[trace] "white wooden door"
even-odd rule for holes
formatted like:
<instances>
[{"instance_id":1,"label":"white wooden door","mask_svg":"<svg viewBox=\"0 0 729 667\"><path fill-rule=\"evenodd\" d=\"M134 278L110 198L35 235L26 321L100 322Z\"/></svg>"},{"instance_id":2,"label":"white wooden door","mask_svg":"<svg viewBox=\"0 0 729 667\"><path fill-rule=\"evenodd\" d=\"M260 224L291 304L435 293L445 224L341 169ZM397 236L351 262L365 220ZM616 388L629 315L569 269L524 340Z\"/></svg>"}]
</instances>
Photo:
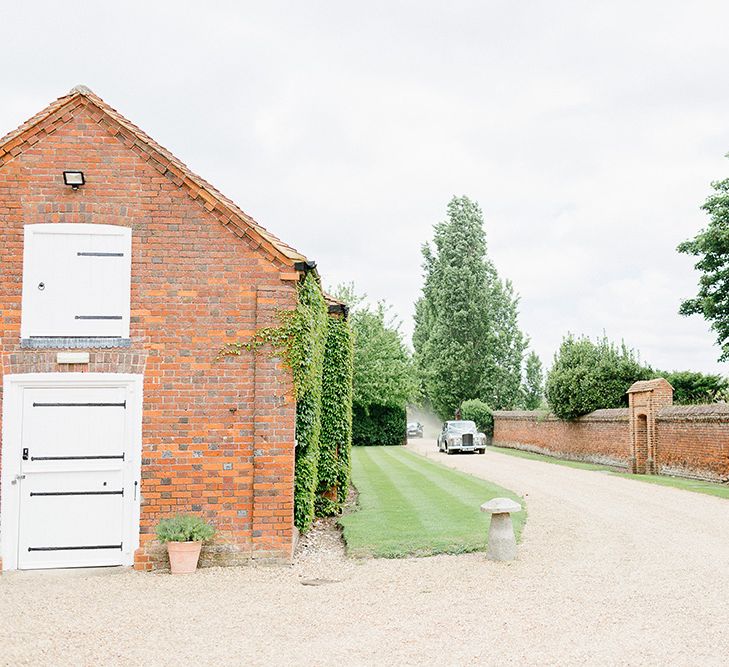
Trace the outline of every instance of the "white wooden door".
<instances>
[{"instance_id":1,"label":"white wooden door","mask_svg":"<svg viewBox=\"0 0 729 667\"><path fill-rule=\"evenodd\" d=\"M136 413L127 386L85 386L81 378L77 384L61 387L32 386L23 388L19 472L13 481L17 485L18 503L17 565L21 569L117 565L128 564L132 548L129 537L137 529L133 525L138 505L139 461L134 450L135 424L131 423Z\"/></svg>"}]
</instances>

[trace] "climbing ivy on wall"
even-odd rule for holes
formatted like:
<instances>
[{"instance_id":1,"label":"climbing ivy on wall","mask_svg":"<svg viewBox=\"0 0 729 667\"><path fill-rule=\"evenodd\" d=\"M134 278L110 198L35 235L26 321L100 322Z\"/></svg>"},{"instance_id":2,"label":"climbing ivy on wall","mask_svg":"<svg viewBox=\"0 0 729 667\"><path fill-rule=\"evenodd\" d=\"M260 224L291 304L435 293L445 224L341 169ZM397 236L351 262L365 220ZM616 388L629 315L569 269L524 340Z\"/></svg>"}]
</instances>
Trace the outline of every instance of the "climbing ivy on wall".
<instances>
[{"instance_id":1,"label":"climbing ivy on wall","mask_svg":"<svg viewBox=\"0 0 729 667\"><path fill-rule=\"evenodd\" d=\"M352 398L353 348L352 333L348 322L345 318L330 317L328 321L323 370L320 445L318 468L318 492L316 500L316 513L320 516L336 514L347 497L351 469L350 458L352 438Z\"/></svg>"},{"instance_id":2,"label":"climbing ivy on wall","mask_svg":"<svg viewBox=\"0 0 729 667\"><path fill-rule=\"evenodd\" d=\"M298 303L292 314L286 317L284 324L288 340L286 359L292 371L296 395L296 436L297 440L294 494L294 518L296 526L302 531L306 531L310 526L314 516L314 505L318 479L318 466L320 446L323 368L327 326L327 309L321 289L313 274L309 273L299 286Z\"/></svg>"},{"instance_id":3,"label":"climbing ivy on wall","mask_svg":"<svg viewBox=\"0 0 729 667\"><path fill-rule=\"evenodd\" d=\"M331 514L339 510L339 505L346 497L349 482L351 434L352 360L352 338L347 320L329 317L320 285L314 273L308 273L298 286L298 302L295 309L279 313L280 325L258 330L249 342L226 345L220 355L239 355L244 350L256 350L266 343L281 351L285 362L291 368L296 402L296 436L297 440L294 491L294 523L303 533L311 526L316 510L323 514ZM317 500L317 491L331 495L332 488L336 493L337 501L322 497Z\"/></svg>"}]
</instances>

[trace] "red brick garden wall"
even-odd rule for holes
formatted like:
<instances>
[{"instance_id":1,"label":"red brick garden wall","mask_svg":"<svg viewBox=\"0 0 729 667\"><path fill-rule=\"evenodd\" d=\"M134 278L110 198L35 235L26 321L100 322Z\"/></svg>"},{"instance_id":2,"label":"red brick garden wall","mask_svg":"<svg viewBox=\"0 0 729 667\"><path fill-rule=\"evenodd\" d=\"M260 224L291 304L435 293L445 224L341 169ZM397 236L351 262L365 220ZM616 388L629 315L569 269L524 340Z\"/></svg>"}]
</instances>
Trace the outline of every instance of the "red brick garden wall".
<instances>
[{"instance_id":1,"label":"red brick garden wall","mask_svg":"<svg viewBox=\"0 0 729 667\"><path fill-rule=\"evenodd\" d=\"M560 420L543 412L513 411L494 412L494 432L493 441L495 445L528 450L568 459L586 461L627 467L630 454L629 417L627 409L600 410L570 422Z\"/></svg>"},{"instance_id":2,"label":"red brick garden wall","mask_svg":"<svg viewBox=\"0 0 729 667\"><path fill-rule=\"evenodd\" d=\"M629 409L597 410L572 422L565 422L539 412L494 412L494 445L528 450L567 459L610 464L629 468L631 456ZM664 406L657 410L655 421L655 472L722 482L729 482L729 404L693 406Z\"/></svg>"},{"instance_id":3,"label":"red brick garden wall","mask_svg":"<svg viewBox=\"0 0 729 667\"><path fill-rule=\"evenodd\" d=\"M715 405L675 406L664 407L659 411L656 422L658 457L657 455L658 473L669 474L725 482L729 481L729 404L717 404Z\"/></svg>"},{"instance_id":4,"label":"red brick garden wall","mask_svg":"<svg viewBox=\"0 0 729 667\"><path fill-rule=\"evenodd\" d=\"M240 563L252 558L287 559L291 556L293 537L293 491L295 412L289 373L278 360L263 352L220 360L215 357L224 343L246 338L256 328L276 321L276 311L295 305L295 273L258 250L254 241L221 224L213 203L181 186L179 175L151 157L141 145L79 97L77 107L49 121L21 147L0 155L0 370L1 374L62 371L133 372L144 374L141 535L137 566L146 569L165 558L152 536L157 519L183 511L205 515L219 530L214 542L203 550L203 563ZM66 367L55 365L55 352L20 349L23 226L30 223L108 223L132 228L131 348L92 351L90 365ZM88 183L76 192L63 185L63 169L83 169Z\"/></svg>"}]
</instances>

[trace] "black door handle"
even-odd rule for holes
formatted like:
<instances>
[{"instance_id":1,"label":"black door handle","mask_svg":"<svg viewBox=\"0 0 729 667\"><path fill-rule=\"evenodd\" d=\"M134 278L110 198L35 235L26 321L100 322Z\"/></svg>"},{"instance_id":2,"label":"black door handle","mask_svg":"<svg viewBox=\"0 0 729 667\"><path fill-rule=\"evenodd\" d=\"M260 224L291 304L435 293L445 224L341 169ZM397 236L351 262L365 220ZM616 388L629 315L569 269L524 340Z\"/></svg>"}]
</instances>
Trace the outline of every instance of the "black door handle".
<instances>
[{"instance_id":1,"label":"black door handle","mask_svg":"<svg viewBox=\"0 0 729 667\"><path fill-rule=\"evenodd\" d=\"M23 448L22 451L22 459L23 461L27 461L29 458L29 449L27 448Z\"/></svg>"}]
</instances>

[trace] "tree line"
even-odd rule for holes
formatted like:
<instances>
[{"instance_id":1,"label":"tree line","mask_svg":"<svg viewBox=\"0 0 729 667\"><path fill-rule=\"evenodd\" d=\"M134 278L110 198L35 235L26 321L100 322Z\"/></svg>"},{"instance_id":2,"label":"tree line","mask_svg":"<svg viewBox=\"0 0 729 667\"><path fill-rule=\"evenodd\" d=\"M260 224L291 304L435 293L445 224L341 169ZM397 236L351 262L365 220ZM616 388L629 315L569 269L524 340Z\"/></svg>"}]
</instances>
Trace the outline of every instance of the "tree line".
<instances>
[{"instance_id":1,"label":"tree line","mask_svg":"<svg viewBox=\"0 0 729 667\"><path fill-rule=\"evenodd\" d=\"M400 443L406 406L414 402L430 407L441 419L450 419L463 410L488 426L487 412L506 409L545 409L564 419L573 419L596 409L627 405L626 389L635 381L664 376L674 387L674 403L682 404L715 402L729 398L729 382L722 375L685 371L662 371L642 362L638 353L623 343L615 344L604 336L594 341L585 336L565 335L546 377L540 357L529 349L529 339L519 326L519 297L510 280L501 276L489 256L482 211L477 203L464 196L453 198L448 204L445 219L434 225L432 241L422 246L423 286L416 304L412 354L404 341L397 322L383 302L367 307L351 285L339 286L335 295L350 305L354 347L353 439L356 444ZM722 349L721 359L729 359L729 179L713 184L715 191L703 207L711 217L709 226L677 250L699 257L696 267L702 274L698 296L682 303L681 314L702 313L712 324Z\"/></svg>"}]
</instances>

